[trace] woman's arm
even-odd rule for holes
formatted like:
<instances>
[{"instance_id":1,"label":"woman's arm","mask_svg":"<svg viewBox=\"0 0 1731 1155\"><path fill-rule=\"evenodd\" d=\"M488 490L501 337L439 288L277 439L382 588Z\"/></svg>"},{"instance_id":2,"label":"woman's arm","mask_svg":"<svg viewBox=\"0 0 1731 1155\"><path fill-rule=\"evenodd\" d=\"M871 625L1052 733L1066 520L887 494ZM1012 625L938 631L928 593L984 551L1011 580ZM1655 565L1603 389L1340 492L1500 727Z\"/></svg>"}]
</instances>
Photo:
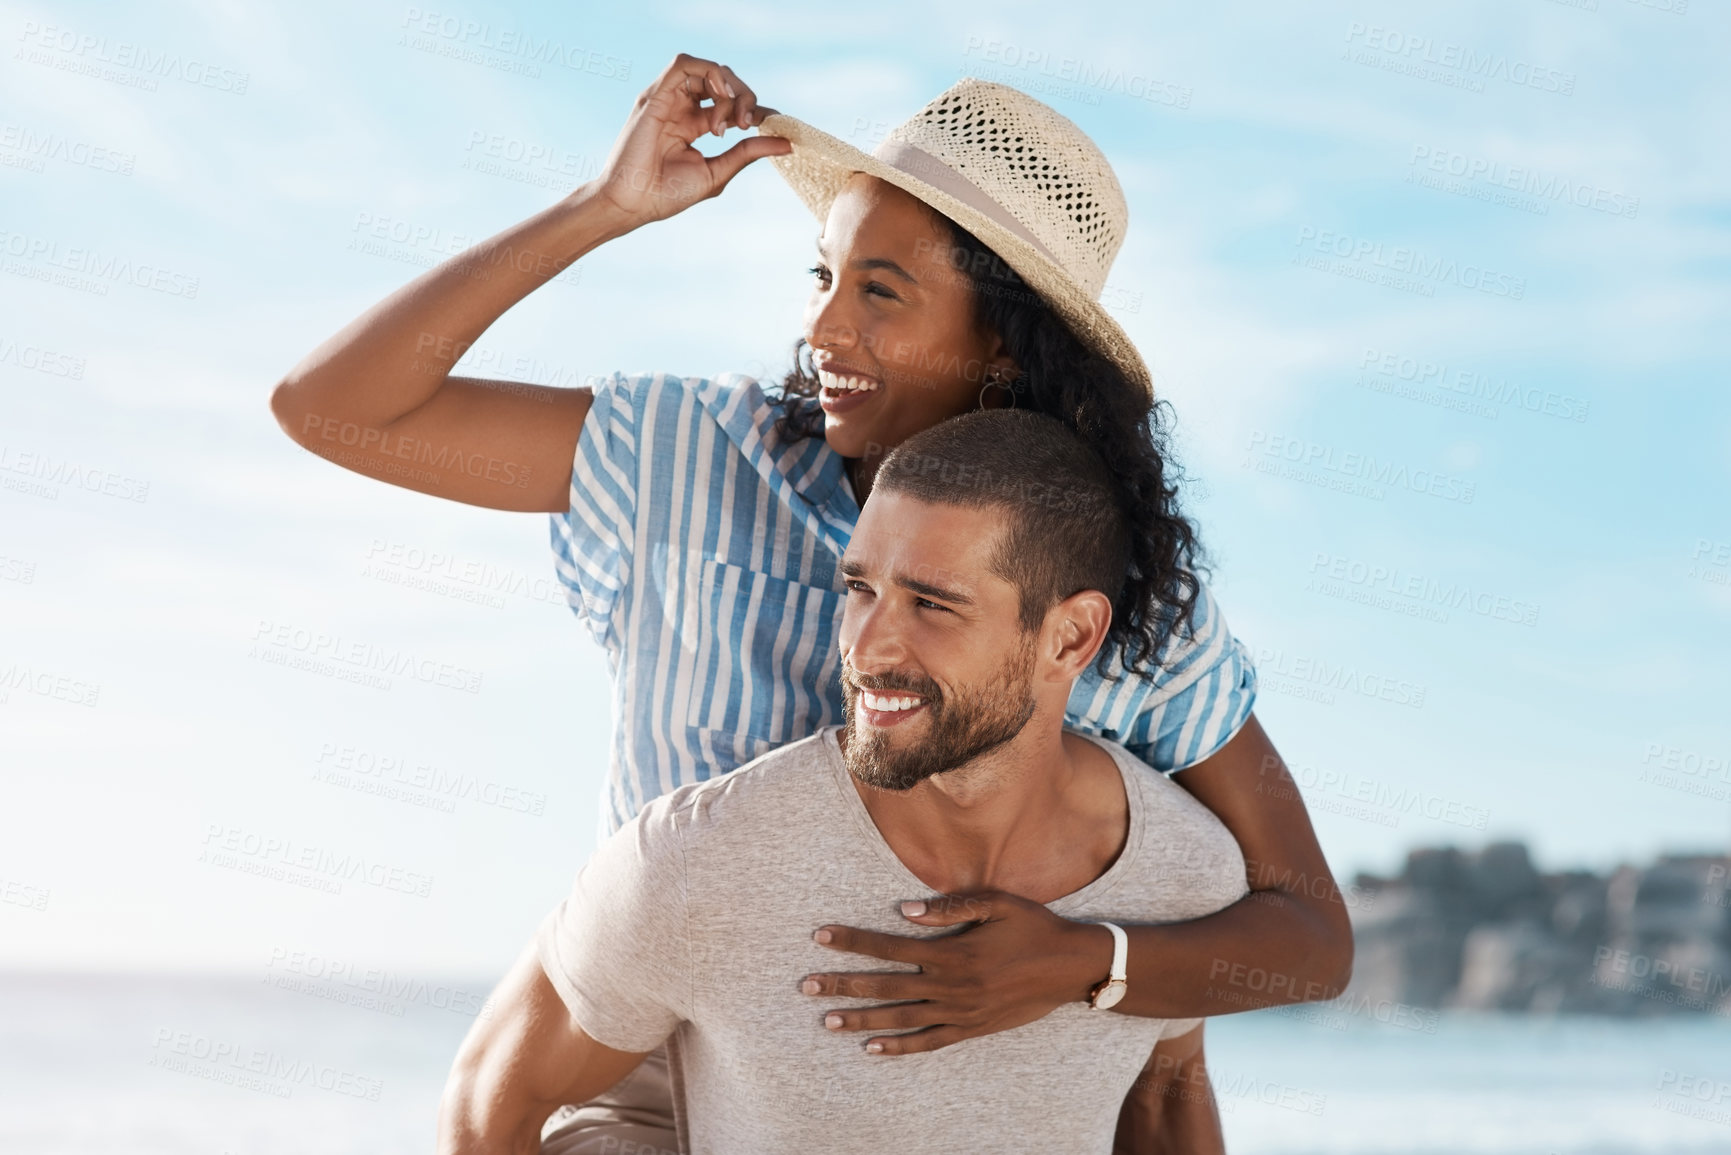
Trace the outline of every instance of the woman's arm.
<instances>
[{"instance_id":1,"label":"woman's arm","mask_svg":"<svg viewBox=\"0 0 1731 1155\"><path fill-rule=\"evenodd\" d=\"M1353 948L1346 906L1322 855L1295 783L1253 715L1234 738L1205 761L1174 776L1217 815L1238 841L1247 865L1248 895L1222 911L1190 922L1124 927L1129 936L1128 991L1114 1011L1143 1017L1188 1018L1336 997L1349 979ZM923 1030L879 1037L885 1054L916 1053L1035 1021L1064 1003L1084 1000L1111 967L1112 939L1104 927L1062 919L1037 903L998 891L925 903L926 913L904 915L924 927L975 924L963 934L923 942L923 981L939 975L949 992L945 998L840 1012L843 1031ZM892 973L815 975L803 990L814 995L906 1000L906 975ZM883 959L897 957L903 938L831 925L828 947Z\"/></svg>"},{"instance_id":2,"label":"woman's arm","mask_svg":"<svg viewBox=\"0 0 1731 1155\"><path fill-rule=\"evenodd\" d=\"M1134 928L1130 951L1141 947L1142 962L1130 965L1131 989L1118 1009L1141 1015L1205 1015L1334 998L1343 991L1351 975L1354 942L1346 902L1324 858L1296 783L1254 714L1236 736L1211 757L1172 778L1208 807L1236 838L1245 859L1249 894L1227 910L1193 922Z\"/></svg>"},{"instance_id":3,"label":"woman's arm","mask_svg":"<svg viewBox=\"0 0 1731 1155\"><path fill-rule=\"evenodd\" d=\"M1296 785L1255 716L1213 756L1173 777L1212 811L1234 836L1245 858L1249 894L1234 905L1203 919L1159 926L1130 927L1129 990L1116 1009L1123 1013L1157 1017L1203 1016L1337 997L1350 977L1353 947L1347 907L1323 856Z\"/></svg>"},{"instance_id":4,"label":"woman's arm","mask_svg":"<svg viewBox=\"0 0 1731 1155\"><path fill-rule=\"evenodd\" d=\"M431 269L386 298L303 358L274 389L270 407L286 433L300 445L356 472L414 490L489 508L553 512L566 510L572 458L591 397L590 391L449 376L454 364L501 315L545 282L606 241L716 195L752 160L790 151L783 138L752 136L710 159L691 146L702 133L755 125L773 110L758 108L753 91L722 65L680 54L638 99L599 176L555 205Z\"/></svg>"}]
</instances>

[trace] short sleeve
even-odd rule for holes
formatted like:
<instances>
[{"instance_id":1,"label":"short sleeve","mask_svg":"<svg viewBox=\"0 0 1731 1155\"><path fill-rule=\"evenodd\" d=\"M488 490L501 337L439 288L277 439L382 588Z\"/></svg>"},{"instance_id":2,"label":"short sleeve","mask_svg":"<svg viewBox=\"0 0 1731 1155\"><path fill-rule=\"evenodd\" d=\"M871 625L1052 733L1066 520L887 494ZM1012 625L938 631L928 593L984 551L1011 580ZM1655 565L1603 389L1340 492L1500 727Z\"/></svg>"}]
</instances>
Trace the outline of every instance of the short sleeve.
<instances>
[{"instance_id":1,"label":"short sleeve","mask_svg":"<svg viewBox=\"0 0 1731 1155\"><path fill-rule=\"evenodd\" d=\"M1194 1029L1206 1020L1200 1018L1165 1020L1159 1037L1162 1041L1179 1037Z\"/></svg>"},{"instance_id":2,"label":"short sleeve","mask_svg":"<svg viewBox=\"0 0 1731 1155\"><path fill-rule=\"evenodd\" d=\"M571 606L584 620L600 643L606 644L620 596L629 582L637 510L640 418L651 376L627 377L616 372L611 378L592 381L593 399L581 429L572 465L567 512L551 516L551 542L555 555L556 571Z\"/></svg>"},{"instance_id":3,"label":"short sleeve","mask_svg":"<svg viewBox=\"0 0 1731 1155\"><path fill-rule=\"evenodd\" d=\"M1257 688L1256 672L1249 651L1232 633L1205 583L1199 589L1190 633L1173 637L1165 665L1171 690L1149 694L1126 728L1120 742L1136 756L1165 774L1191 767L1213 755L1240 730L1253 711Z\"/></svg>"},{"instance_id":4,"label":"short sleeve","mask_svg":"<svg viewBox=\"0 0 1731 1155\"><path fill-rule=\"evenodd\" d=\"M537 953L544 971L577 1022L593 1038L607 1046L632 1053L652 1051L691 1013L691 952L687 929L684 857L670 801L684 790L658 799L600 845L578 875L569 896L544 918L537 933Z\"/></svg>"}]
</instances>

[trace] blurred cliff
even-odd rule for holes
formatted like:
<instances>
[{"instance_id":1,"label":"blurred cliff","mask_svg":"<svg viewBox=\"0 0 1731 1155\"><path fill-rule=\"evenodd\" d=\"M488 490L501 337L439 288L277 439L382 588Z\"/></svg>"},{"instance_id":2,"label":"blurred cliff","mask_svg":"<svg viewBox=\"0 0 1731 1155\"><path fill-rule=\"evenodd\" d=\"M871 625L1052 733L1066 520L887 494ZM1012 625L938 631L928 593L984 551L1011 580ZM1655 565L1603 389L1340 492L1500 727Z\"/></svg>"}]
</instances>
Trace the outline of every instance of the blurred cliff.
<instances>
[{"instance_id":1,"label":"blurred cliff","mask_svg":"<svg viewBox=\"0 0 1731 1155\"><path fill-rule=\"evenodd\" d=\"M1583 871L1543 874L1534 868L1524 844L1504 841L1471 853L1452 848L1414 850L1396 878L1359 874L1346 896L1353 916L1357 953L1350 996L1422 1007L1537 1012L1578 1012L1632 1015L1731 1013L1731 856L1667 855L1647 867L1622 866L1606 877Z\"/></svg>"}]
</instances>

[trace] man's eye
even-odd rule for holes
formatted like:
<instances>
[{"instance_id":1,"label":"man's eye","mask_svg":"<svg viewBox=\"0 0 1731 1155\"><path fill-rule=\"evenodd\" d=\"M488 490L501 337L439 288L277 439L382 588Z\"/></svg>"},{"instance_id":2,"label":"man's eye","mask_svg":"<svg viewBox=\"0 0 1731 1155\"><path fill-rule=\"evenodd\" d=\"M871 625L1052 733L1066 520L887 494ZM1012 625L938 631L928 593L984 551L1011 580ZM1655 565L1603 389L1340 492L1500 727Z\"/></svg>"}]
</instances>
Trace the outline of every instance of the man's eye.
<instances>
[{"instance_id":1,"label":"man's eye","mask_svg":"<svg viewBox=\"0 0 1731 1155\"><path fill-rule=\"evenodd\" d=\"M871 592L870 587L864 582L857 579L849 579L844 582L844 586L847 592L862 592L867 593Z\"/></svg>"},{"instance_id":2,"label":"man's eye","mask_svg":"<svg viewBox=\"0 0 1731 1155\"><path fill-rule=\"evenodd\" d=\"M943 606L924 598L916 598L916 604L919 608L926 609L932 609L944 611L948 612L948 607Z\"/></svg>"}]
</instances>

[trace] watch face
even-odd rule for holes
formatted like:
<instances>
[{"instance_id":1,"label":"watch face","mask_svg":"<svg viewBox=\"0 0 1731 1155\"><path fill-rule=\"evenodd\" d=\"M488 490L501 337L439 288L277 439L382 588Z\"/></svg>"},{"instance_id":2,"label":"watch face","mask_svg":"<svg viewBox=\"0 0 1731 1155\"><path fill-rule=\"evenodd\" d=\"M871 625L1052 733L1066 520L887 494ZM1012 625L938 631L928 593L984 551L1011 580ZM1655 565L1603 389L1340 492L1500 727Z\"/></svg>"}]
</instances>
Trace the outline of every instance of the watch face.
<instances>
[{"instance_id":1,"label":"watch face","mask_svg":"<svg viewBox=\"0 0 1731 1155\"><path fill-rule=\"evenodd\" d=\"M1127 983L1121 980L1112 980L1096 993L1092 1004L1095 1009L1110 1009L1120 1002L1127 989Z\"/></svg>"}]
</instances>

